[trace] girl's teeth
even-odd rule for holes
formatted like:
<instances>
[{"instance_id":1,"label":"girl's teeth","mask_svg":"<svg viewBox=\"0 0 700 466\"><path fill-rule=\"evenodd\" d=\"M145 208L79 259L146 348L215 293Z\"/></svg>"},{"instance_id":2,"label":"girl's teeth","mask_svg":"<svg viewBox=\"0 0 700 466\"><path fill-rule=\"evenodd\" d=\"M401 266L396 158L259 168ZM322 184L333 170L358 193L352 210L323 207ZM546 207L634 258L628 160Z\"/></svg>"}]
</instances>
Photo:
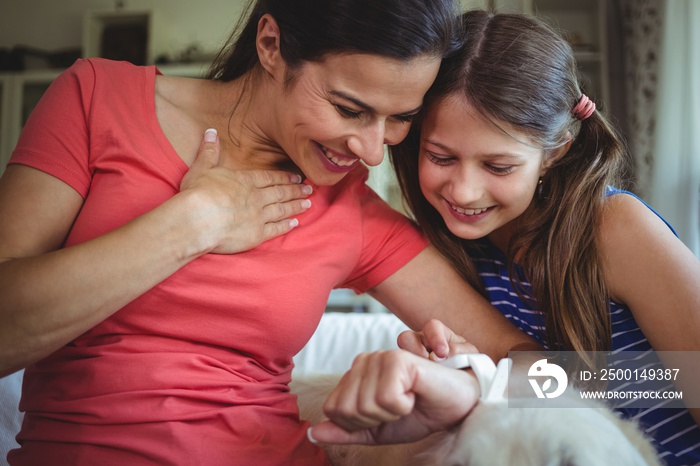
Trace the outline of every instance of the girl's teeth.
<instances>
[{"instance_id":1,"label":"girl's teeth","mask_svg":"<svg viewBox=\"0 0 700 466\"><path fill-rule=\"evenodd\" d=\"M484 212L488 209L464 209L456 206L452 206L455 211L464 215L476 215Z\"/></svg>"}]
</instances>

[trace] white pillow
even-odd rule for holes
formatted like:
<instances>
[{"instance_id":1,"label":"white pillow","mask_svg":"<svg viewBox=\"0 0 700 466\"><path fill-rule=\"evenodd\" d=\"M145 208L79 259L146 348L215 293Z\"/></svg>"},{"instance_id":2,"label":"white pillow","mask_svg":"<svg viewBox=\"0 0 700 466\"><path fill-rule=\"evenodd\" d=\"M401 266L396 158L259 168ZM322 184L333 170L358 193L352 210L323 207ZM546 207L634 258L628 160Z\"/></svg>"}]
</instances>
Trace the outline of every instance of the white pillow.
<instances>
[{"instance_id":1,"label":"white pillow","mask_svg":"<svg viewBox=\"0 0 700 466\"><path fill-rule=\"evenodd\" d=\"M295 366L292 376L301 376L317 373L327 373L342 374L350 368L353 360L358 353L383 349L393 349L398 348L396 341L399 334L409 328L392 313L356 313L326 312L323 316L317 329L308 343L294 358Z\"/></svg>"},{"instance_id":2,"label":"white pillow","mask_svg":"<svg viewBox=\"0 0 700 466\"><path fill-rule=\"evenodd\" d=\"M18 408L21 392L23 371L19 371L0 379L0 466L7 466L7 453L11 450L19 447L15 440L15 437L19 431L21 426L23 415Z\"/></svg>"}]
</instances>

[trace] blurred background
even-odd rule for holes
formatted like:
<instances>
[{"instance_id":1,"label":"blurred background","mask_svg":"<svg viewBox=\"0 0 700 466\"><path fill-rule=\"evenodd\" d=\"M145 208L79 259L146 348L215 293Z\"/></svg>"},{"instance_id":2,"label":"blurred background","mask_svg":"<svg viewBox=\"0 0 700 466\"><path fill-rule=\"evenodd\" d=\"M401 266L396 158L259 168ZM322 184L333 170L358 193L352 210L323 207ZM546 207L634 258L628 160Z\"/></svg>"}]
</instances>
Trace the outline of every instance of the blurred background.
<instances>
[{"instance_id":1,"label":"blurred background","mask_svg":"<svg viewBox=\"0 0 700 466\"><path fill-rule=\"evenodd\" d=\"M668 220L676 229L682 241L700 258L700 33L700 0L461 0L463 9L479 8L538 15L560 30L574 48L579 66L585 78L586 92L620 129L627 141L634 163L632 190ZM0 0L0 174L4 168L29 113L53 79L78 58L98 56L131 61L137 64L156 65L166 74L197 77L202 75L216 52L228 37L243 10L246 0L6 0ZM401 209L400 197L389 163L372 169L370 184L397 209ZM337 305L352 310L372 310L375 302L354 297L338 297Z\"/></svg>"}]
</instances>

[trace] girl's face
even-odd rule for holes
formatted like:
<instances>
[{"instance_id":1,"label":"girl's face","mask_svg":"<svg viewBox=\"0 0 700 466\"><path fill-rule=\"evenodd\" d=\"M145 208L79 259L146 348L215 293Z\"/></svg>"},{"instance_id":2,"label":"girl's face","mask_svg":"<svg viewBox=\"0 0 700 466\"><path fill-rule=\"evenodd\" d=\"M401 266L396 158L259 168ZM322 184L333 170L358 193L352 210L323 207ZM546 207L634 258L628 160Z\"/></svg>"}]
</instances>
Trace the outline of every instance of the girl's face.
<instances>
[{"instance_id":1,"label":"girl's face","mask_svg":"<svg viewBox=\"0 0 700 466\"><path fill-rule=\"evenodd\" d=\"M384 155L384 144L397 144L406 136L414 115L419 111L425 93L435 78L441 60L437 57L421 57L408 61L401 61L375 55L353 53L327 56L323 61L304 64L291 84L282 92L275 108L274 139L311 182L318 185L332 185L338 182L361 161L371 166L379 165Z\"/></svg>"},{"instance_id":2,"label":"girl's face","mask_svg":"<svg viewBox=\"0 0 700 466\"><path fill-rule=\"evenodd\" d=\"M431 105L423 124L419 157L419 177L422 193L430 203L442 216L449 230L458 237L466 239L478 239L486 236L502 247L510 236L513 221L526 211L533 198L542 172L544 151L519 141L529 142L528 136L499 121L500 129L477 113L463 96L452 94L439 99Z\"/></svg>"}]
</instances>

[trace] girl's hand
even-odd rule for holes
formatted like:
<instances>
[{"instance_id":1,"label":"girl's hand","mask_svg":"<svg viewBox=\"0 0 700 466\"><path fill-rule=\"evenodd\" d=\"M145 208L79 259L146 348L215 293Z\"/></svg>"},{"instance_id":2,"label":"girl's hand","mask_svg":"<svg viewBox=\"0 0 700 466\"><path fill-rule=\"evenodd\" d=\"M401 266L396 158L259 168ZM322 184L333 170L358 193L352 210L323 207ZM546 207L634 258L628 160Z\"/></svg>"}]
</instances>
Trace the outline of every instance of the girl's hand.
<instances>
[{"instance_id":1,"label":"girl's hand","mask_svg":"<svg viewBox=\"0 0 700 466\"><path fill-rule=\"evenodd\" d=\"M477 348L462 337L456 334L439 320L433 319L426 323L422 330L418 332L408 330L401 333L398 338L398 343L399 347L420 356L438 361L456 354L469 353L478 353Z\"/></svg>"},{"instance_id":2,"label":"girl's hand","mask_svg":"<svg viewBox=\"0 0 700 466\"><path fill-rule=\"evenodd\" d=\"M265 241L289 232L299 223L294 217L308 209L311 204L307 197L312 191L312 187L301 183L300 175L283 171L263 170L233 170L219 166L220 143L215 130L207 130L196 158L180 185L181 195L186 195L190 202L189 212L193 213L195 226L203 241L202 247L206 252L229 254L245 251L253 248Z\"/></svg>"},{"instance_id":3,"label":"girl's hand","mask_svg":"<svg viewBox=\"0 0 700 466\"><path fill-rule=\"evenodd\" d=\"M480 394L478 382L467 372L444 367L431 361L402 350L393 350L360 354L324 404L324 412L329 419L318 424L309 431L310 437L316 441L326 443L355 443L372 445L410 442L419 440L434 432L449 429L463 420L478 401Z\"/></svg>"}]
</instances>

